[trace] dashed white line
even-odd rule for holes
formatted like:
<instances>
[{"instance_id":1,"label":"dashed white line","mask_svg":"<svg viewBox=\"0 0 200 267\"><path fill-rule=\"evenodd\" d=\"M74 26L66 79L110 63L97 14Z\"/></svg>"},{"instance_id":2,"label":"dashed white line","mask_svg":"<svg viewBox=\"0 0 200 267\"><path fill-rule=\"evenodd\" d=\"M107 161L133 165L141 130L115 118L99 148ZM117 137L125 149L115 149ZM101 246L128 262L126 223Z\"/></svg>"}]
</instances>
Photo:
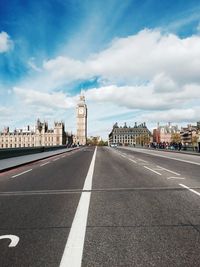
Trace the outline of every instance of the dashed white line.
<instances>
[{"instance_id":1,"label":"dashed white line","mask_svg":"<svg viewBox=\"0 0 200 267\"><path fill-rule=\"evenodd\" d=\"M170 170L160 166L157 166L157 167L162 169L163 170L167 171L173 174L180 176L180 174L176 172Z\"/></svg>"},{"instance_id":2,"label":"dashed white line","mask_svg":"<svg viewBox=\"0 0 200 267\"><path fill-rule=\"evenodd\" d=\"M32 171L32 169L28 169L30 170L27 170L23 172L12 176L11 178L14 178L18 176L22 175L31 171Z\"/></svg>"},{"instance_id":3,"label":"dashed white line","mask_svg":"<svg viewBox=\"0 0 200 267\"><path fill-rule=\"evenodd\" d=\"M142 159L139 159L137 160L145 163L148 163L148 161Z\"/></svg>"},{"instance_id":4,"label":"dashed white line","mask_svg":"<svg viewBox=\"0 0 200 267\"><path fill-rule=\"evenodd\" d=\"M194 190L187 186L183 184L178 184L181 186L185 188L199 196L200 196L200 193Z\"/></svg>"},{"instance_id":5,"label":"dashed white line","mask_svg":"<svg viewBox=\"0 0 200 267\"><path fill-rule=\"evenodd\" d=\"M61 158L55 158L57 159L53 159L53 161L56 161Z\"/></svg>"},{"instance_id":6,"label":"dashed white line","mask_svg":"<svg viewBox=\"0 0 200 267\"><path fill-rule=\"evenodd\" d=\"M129 160L135 163L138 163L136 161L130 158L128 158Z\"/></svg>"},{"instance_id":7,"label":"dashed white line","mask_svg":"<svg viewBox=\"0 0 200 267\"><path fill-rule=\"evenodd\" d=\"M50 163L51 162L48 162L41 164L40 167L44 166Z\"/></svg>"},{"instance_id":8,"label":"dashed white line","mask_svg":"<svg viewBox=\"0 0 200 267\"><path fill-rule=\"evenodd\" d=\"M87 220L90 201L91 192L82 192L81 196L76 212L71 228L67 242L64 251L63 255L61 260L60 267L79 267L81 266L83 250L85 236ZM94 169L96 155L97 147L96 147L85 181L84 185L83 190L91 190L92 186L92 181Z\"/></svg>"},{"instance_id":9,"label":"dashed white line","mask_svg":"<svg viewBox=\"0 0 200 267\"><path fill-rule=\"evenodd\" d=\"M184 179L186 178L180 177L169 177L166 179Z\"/></svg>"},{"instance_id":10,"label":"dashed white line","mask_svg":"<svg viewBox=\"0 0 200 267\"><path fill-rule=\"evenodd\" d=\"M162 174L146 166L142 166L145 168L159 175L163 175Z\"/></svg>"}]
</instances>

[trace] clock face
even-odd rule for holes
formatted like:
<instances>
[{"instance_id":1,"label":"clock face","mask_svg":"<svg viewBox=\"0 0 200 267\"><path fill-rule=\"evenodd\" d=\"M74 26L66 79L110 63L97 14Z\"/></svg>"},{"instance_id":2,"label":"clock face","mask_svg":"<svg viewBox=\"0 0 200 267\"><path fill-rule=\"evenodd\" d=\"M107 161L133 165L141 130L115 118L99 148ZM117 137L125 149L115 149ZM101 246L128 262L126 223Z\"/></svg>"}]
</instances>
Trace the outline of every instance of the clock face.
<instances>
[{"instance_id":1,"label":"clock face","mask_svg":"<svg viewBox=\"0 0 200 267\"><path fill-rule=\"evenodd\" d=\"M84 108L79 108L79 114L84 114Z\"/></svg>"}]
</instances>

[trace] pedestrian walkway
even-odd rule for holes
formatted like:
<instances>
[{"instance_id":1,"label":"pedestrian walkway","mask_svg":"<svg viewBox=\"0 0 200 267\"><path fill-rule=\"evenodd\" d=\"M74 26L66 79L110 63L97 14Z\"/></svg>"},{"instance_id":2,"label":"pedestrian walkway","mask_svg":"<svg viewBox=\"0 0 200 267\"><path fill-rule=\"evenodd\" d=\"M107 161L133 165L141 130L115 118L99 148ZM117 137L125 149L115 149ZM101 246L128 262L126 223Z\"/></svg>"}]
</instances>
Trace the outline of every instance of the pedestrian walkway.
<instances>
[{"instance_id":1,"label":"pedestrian walkway","mask_svg":"<svg viewBox=\"0 0 200 267\"><path fill-rule=\"evenodd\" d=\"M200 152L196 151L189 151L181 149L181 150L164 149L158 148L146 147L140 146L136 146L135 148L145 149L147 150L158 151L169 152L183 154L195 155L199 155L200 157Z\"/></svg>"},{"instance_id":2,"label":"pedestrian walkway","mask_svg":"<svg viewBox=\"0 0 200 267\"><path fill-rule=\"evenodd\" d=\"M183 154L196 155L200 155L200 153L196 151L192 151L182 150L178 151L180 150L163 149L155 148L157 149L151 148L147 148L145 149L152 150L157 150L166 152L170 152Z\"/></svg>"},{"instance_id":3,"label":"pedestrian walkway","mask_svg":"<svg viewBox=\"0 0 200 267\"><path fill-rule=\"evenodd\" d=\"M28 163L34 162L57 155L72 151L73 150L78 149L76 148L67 148L63 149L59 149L59 150L45 152L28 155L21 156L4 159L1 159L0 162L0 172L2 172L16 167L24 165Z\"/></svg>"}]
</instances>

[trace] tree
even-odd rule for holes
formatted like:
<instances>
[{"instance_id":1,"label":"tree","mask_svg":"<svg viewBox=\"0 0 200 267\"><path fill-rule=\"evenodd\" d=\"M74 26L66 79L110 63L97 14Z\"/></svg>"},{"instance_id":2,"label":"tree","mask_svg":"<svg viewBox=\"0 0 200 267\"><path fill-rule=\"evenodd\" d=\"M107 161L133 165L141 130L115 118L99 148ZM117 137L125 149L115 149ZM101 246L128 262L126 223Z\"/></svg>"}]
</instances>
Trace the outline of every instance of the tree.
<instances>
[{"instance_id":1,"label":"tree","mask_svg":"<svg viewBox=\"0 0 200 267\"><path fill-rule=\"evenodd\" d=\"M171 142L174 143L180 143L181 141L180 133L172 133L171 136Z\"/></svg>"},{"instance_id":2,"label":"tree","mask_svg":"<svg viewBox=\"0 0 200 267\"><path fill-rule=\"evenodd\" d=\"M107 141L103 141L101 138L101 141L99 137L92 137L87 139L87 144L93 146L108 146L108 142Z\"/></svg>"},{"instance_id":3,"label":"tree","mask_svg":"<svg viewBox=\"0 0 200 267\"><path fill-rule=\"evenodd\" d=\"M192 143L193 147L197 146L198 138L198 137L199 136L196 135L192 136Z\"/></svg>"},{"instance_id":4,"label":"tree","mask_svg":"<svg viewBox=\"0 0 200 267\"><path fill-rule=\"evenodd\" d=\"M102 139L98 142L98 146L107 146L108 144L108 142L107 141L103 141Z\"/></svg>"},{"instance_id":5,"label":"tree","mask_svg":"<svg viewBox=\"0 0 200 267\"><path fill-rule=\"evenodd\" d=\"M146 145L150 143L150 136L147 134L142 134L136 137L136 144L139 144L143 146L144 145Z\"/></svg>"}]
</instances>

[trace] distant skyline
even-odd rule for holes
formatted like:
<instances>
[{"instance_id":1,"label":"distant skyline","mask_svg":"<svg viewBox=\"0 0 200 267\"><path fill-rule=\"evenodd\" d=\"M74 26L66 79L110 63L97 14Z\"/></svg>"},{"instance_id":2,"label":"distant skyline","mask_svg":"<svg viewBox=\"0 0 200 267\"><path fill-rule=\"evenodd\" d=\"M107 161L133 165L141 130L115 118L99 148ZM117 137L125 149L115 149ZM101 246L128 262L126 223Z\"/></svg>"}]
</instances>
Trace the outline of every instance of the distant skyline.
<instances>
[{"instance_id":1,"label":"distant skyline","mask_svg":"<svg viewBox=\"0 0 200 267\"><path fill-rule=\"evenodd\" d=\"M80 91L84 92L88 108L88 135L99 135L106 138L114 123L133 125L135 121L139 123L146 122L150 129L156 126L158 121L162 124L169 122L185 126L200 120L200 2L196 0L185 1L135 0L120 1L116 0L53 0L34 1L26 0L0 0L0 131L7 125L12 129L35 124L37 118L48 121L53 124L54 120L63 120L66 126L66 130L76 132L75 109Z\"/></svg>"}]
</instances>

